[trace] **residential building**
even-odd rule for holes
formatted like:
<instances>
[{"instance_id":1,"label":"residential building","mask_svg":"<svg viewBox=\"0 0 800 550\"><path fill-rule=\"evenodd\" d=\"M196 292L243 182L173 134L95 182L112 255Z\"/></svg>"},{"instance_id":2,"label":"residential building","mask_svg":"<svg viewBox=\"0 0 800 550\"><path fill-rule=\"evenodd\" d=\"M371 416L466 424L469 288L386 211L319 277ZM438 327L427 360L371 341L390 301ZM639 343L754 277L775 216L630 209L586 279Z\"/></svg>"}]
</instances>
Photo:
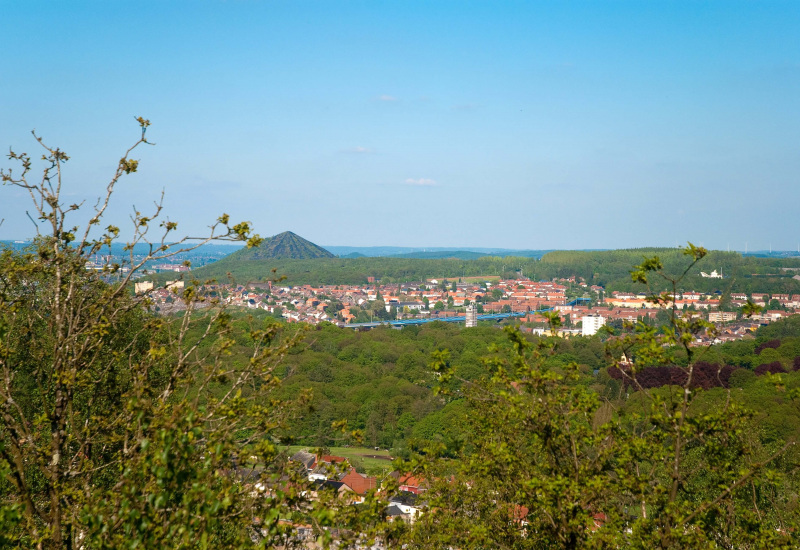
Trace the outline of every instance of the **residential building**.
<instances>
[{"instance_id":1,"label":"residential building","mask_svg":"<svg viewBox=\"0 0 800 550\"><path fill-rule=\"evenodd\" d=\"M477 327L477 309L474 305L470 305L466 307L466 316L465 325L467 328L472 327Z\"/></svg>"},{"instance_id":2,"label":"residential building","mask_svg":"<svg viewBox=\"0 0 800 550\"><path fill-rule=\"evenodd\" d=\"M605 325L606 321L605 317L598 315L587 315L582 317L581 321L582 323L582 336L591 336L596 334L601 327Z\"/></svg>"}]
</instances>

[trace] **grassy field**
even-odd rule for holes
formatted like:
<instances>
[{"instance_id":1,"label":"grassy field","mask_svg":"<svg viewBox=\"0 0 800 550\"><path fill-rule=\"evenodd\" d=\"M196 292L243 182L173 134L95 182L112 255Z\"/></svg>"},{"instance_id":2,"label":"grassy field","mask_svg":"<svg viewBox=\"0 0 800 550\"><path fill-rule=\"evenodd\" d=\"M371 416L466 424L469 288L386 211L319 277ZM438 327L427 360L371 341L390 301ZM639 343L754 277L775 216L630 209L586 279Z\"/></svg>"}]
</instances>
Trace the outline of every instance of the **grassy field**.
<instances>
[{"instance_id":1,"label":"grassy field","mask_svg":"<svg viewBox=\"0 0 800 550\"><path fill-rule=\"evenodd\" d=\"M387 474L393 470L392 465L391 456L388 451L376 451L372 448L350 447L330 447L330 454L347 458L350 462L359 472L377 476ZM314 453L315 448L308 446L299 446L298 445L285 447L290 456L298 451L303 450Z\"/></svg>"}]
</instances>

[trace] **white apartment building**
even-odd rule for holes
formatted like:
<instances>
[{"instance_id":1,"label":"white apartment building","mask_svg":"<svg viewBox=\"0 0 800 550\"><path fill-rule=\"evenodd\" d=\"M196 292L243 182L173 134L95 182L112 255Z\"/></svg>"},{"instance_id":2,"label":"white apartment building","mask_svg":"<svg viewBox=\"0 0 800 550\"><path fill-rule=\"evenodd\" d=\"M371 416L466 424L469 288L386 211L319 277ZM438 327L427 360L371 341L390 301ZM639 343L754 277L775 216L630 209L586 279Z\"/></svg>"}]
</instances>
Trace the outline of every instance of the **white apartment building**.
<instances>
[{"instance_id":1,"label":"white apartment building","mask_svg":"<svg viewBox=\"0 0 800 550\"><path fill-rule=\"evenodd\" d=\"M466 307L466 311L465 322L466 327L477 327L477 309L474 305L470 305Z\"/></svg>"},{"instance_id":2,"label":"white apartment building","mask_svg":"<svg viewBox=\"0 0 800 550\"><path fill-rule=\"evenodd\" d=\"M726 312L719 311L715 312L710 312L708 318L710 322L715 323L735 321L738 315L734 312Z\"/></svg>"},{"instance_id":3,"label":"white apartment building","mask_svg":"<svg viewBox=\"0 0 800 550\"><path fill-rule=\"evenodd\" d=\"M597 333L600 327L604 326L606 322L606 318L600 315L586 315L588 316L583 316L581 320L582 324L582 336L591 336Z\"/></svg>"}]
</instances>

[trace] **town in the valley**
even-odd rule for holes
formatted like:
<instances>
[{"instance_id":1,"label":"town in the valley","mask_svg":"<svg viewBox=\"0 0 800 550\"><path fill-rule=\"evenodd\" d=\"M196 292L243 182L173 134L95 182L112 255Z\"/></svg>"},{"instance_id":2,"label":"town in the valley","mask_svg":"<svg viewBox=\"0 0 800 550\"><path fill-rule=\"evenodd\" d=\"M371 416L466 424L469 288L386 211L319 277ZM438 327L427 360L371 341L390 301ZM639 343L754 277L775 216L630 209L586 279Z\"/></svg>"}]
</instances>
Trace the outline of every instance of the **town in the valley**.
<instances>
[{"instance_id":1,"label":"town in the valley","mask_svg":"<svg viewBox=\"0 0 800 550\"><path fill-rule=\"evenodd\" d=\"M590 285L577 277L561 278L550 281L534 281L526 278L508 279L472 277L466 280L429 279L424 282L383 284L373 278L364 285L287 286L273 282L207 285L202 288L206 295L230 306L264 310L287 321L314 324L329 322L345 327L361 328L386 323L402 326L401 322L437 320L463 322L491 314L512 314L522 325L522 330L537 333L552 332L544 312L557 312L561 322L555 333L560 337L593 336L605 325L618 326L625 322L656 322L673 307L685 316L700 317L716 325L718 329L715 334L698 338L697 344L719 343L743 338L760 326L800 312L800 294L732 293L726 297L689 290L666 296L667 301L656 305L647 294L621 291L606 292L602 286ZM184 287L184 281L176 278L159 287L150 282L138 282L135 286L137 294L147 293L157 311L165 313L183 309L183 304L175 294ZM760 309L756 314L744 315L742 309L748 302Z\"/></svg>"}]
</instances>

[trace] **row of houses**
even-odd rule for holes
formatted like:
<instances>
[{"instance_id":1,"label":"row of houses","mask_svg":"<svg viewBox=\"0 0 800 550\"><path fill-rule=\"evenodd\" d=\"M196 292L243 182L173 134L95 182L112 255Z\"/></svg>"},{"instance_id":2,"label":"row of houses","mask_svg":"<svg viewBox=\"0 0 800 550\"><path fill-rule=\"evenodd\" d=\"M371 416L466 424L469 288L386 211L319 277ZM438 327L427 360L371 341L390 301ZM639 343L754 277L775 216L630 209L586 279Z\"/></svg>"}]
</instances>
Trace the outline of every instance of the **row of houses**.
<instances>
[{"instance_id":1,"label":"row of houses","mask_svg":"<svg viewBox=\"0 0 800 550\"><path fill-rule=\"evenodd\" d=\"M290 460L299 464L306 469L309 481L313 483L315 490L331 490L355 504L363 502L367 492L380 490L377 478L356 471L345 457L330 455L319 456L306 450L301 450L292 455ZM412 523L423 513L423 495L427 486L416 477L393 472L391 476L395 478L399 487L397 494L390 496L385 513L389 519L397 519Z\"/></svg>"},{"instance_id":2,"label":"row of houses","mask_svg":"<svg viewBox=\"0 0 800 550\"><path fill-rule=\"evenodd\" d=\"M584 317L602 316L605 321L633 321L655 317L660 309L667 307L700 312L710 321L716 323L731 323L739 316L735 313L719 311L721 297L690 290L670 296L668 302L656 305L642 293L616 291L600 300L600 306L567 305L567 292L570 284L573 291L584 289L597 298L604 290L598 286L588 286L585 282L568 279L549 281L535 281L520 278L482 283L448 283L434 279L419 283L348 285L320 285L282 286L268 282L243 285L209 285L202 290L233 306L263 309L271 313L279 312L288 321L315 324L325 321L349 323L353 321L362 308L379 299L383 301L387 312L393 309L403 318L457 315L456 310L470 303L480 302L486 313L512 312L529 314L522 320L536 324L544 324L548 320L535 312L545 309L557 310L566 326L583 323ZM784 310L770 310L749 319L761 323L771 322L800 310L800 295L755 293L732 293L731 300L732 307L740 307L750 301L760 307L777 302ZM164 312L183 307L174 294L182 288L182 280L169 281L168 287L154 288L152 283L144 282L136 283L136 293L145 293ZM329 305L341 302L343 309L334 312ZM432 311L439 302L445 307L443 311Z\"/></svg>"}]
</instances>

